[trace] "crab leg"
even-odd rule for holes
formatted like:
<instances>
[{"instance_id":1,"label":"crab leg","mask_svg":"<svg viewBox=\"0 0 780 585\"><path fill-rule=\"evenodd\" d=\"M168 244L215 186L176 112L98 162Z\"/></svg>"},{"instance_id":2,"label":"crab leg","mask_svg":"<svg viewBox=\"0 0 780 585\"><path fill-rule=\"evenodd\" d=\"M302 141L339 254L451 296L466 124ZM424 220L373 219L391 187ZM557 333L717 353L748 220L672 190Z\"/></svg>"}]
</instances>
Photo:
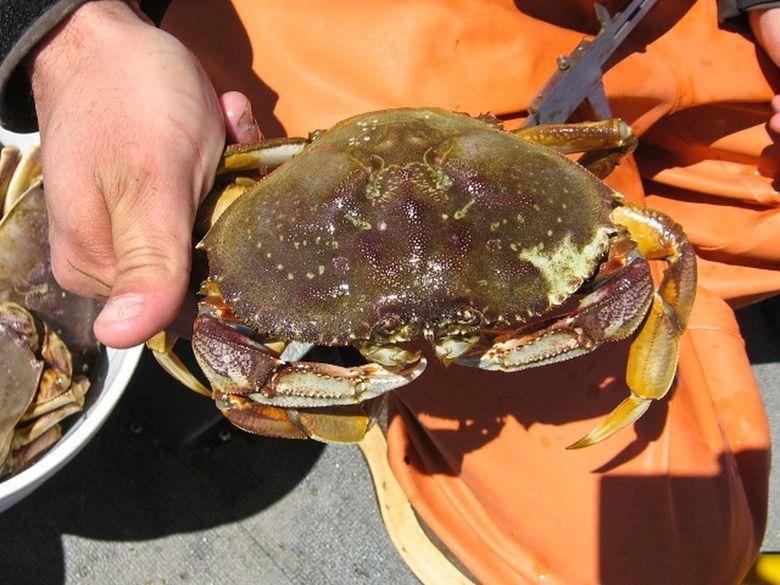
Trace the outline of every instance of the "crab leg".
<instances>
[{"instance_id":1,"label":"crab leg","mask_svg":"<svg viewBox=\"0 0 780 585\"><path fill-rule=\"evenodd\" d=\"M271 139L252 144L237 144L228 146L223 156L222 164L218 170L218 174L251 170L261 168L272 168L280 165L300 152L310 143L310 139L298 138L284 138L282 139Z\"/></svg>"},{"instance_id":2,"label":"crab leg","mask_svg":"<svg viewBox=\"0 0 780 585\"><path fill-rule=\"evenodd\" d=\"M241 428L260 434L293 438L311 437L328 442L354 442L361 439L375 419L382 400L372 400L399 386L406 385L422 373L426 364L423 358L395 373L375 363L354 367L343 367L317 362L287 362L278 358L268 347L249 338L210 315L201 315L196 319L192 344L196 358L212 385L217 404L225 416Z\"/></svg>"},{"instance_id":3,"label":"crab leg","mask_svg":"<svg viewBox=\"0 0 780 585\"><path fill-rule=\"evenodd\" d=\"M517 137L546 146L564 154L568 154L581 152L585 153L577 162L602 179L610 174L624 156L631 153L636 148L637 142L630 126L620 118L596 122L544 125L520 129L513 132Z\"/></svg>"},{"instance_id":4,"label":"crab leg","mask_svg":"<svg viewBox=\"0 0 780 585\"><path fill-rule=\"evenodd\" d=\"M230 422L243 430L259 435L286 438L305 439L309 438L328 443L355 443L361 441L368 430L372 427L384 405L384 396L368 400L356 405L325 408L297 409L275 407L261 404L242 396L234 395L222 395L217 397L217 406Z\"/></svg>"},{"instance_id":5,"label":"crab leg","mask_svg":"<svg viewBox=\"0 0 780 585\"><path fill-rule=\"evenodd\" d=\"M665 259L669 264L658 289L654 292L652 304L645 323L631 346L628 359L626 380L632 394L618 406L599 427L569 447L571 449L585 447L605 439L639 418L649 406L651 400L660 399L668 392L676 372L679 350L679 339L687 324L695 296L696 278L695 254L680 226L667 216L655 210L627 203L613 211L613 220L626 228L646 259Z\"/></svg>"},{"instance_id":6,"label":"crab leg","mask_svg":"<svg viewBox=\"0 0 780 585\"><path fill-rule=\"evenodd\" d=\"M212 392L203 385L180 359L173 350L175 345L179 338L175 335L165 331L161 331L155 335L146 342L146 346L152 351L152 355L161 367L170 375L184 386L197 393L207 397L212 398Z\"/></svg>"},{"instance_id":7,"label":"crab leg","mask_svg":"<svg viewBox=\"0 0 780 585\"><path fill-rule=\"evenodd\" d=\"M232 182L227 182L225 175L261 169L270 170L279 166L302 151L312 141L301 138L286 138L284 139L272 139L250 144L235 144L227 147L223 156L221 164L217 172L218 179L214 187L200 206L195 224L195 233L199 236L204 235L231 204L256 182L256 178L239 176L232 179Z\"/></svg>"},{"instance_id":8,"label":"crab leg","mask_svg":"<svg viewBox=\"0 0 780 585\"><path fill-rule=\"evenodd\" d=\"M162 331L147 342L147 346L151 349L156 360L165 370L182 384L196 392L216 400L216 404L224 416L236 426L246 431L265 436L296 439L312 438L327 442L353 443L361 440L379 413L373 410L378 407L371 400L361 405L341 407L339 411L322 409L315 413L260 404L242 395L215 393L203 386L172 350L177 337Z\"/></svg>"},{"instance_id":9,"label":"crab leg","mask_svg":"<svg viewBox=\"0 0 780 585\"><path fill-rule=\"evenodd\" d=\"M662 398L668 391L675 375L679 350L679 339L687 324L695 295L696 279L695 255L680 226L662 212L631 204L623 204L612 212L613 222L626 228L639 253L648 260L665 260L668 265L659 287L654 291L647 263L632 252L611 258L608 264L624 263L622 267L610 269L611 273L605 278L601 277L595 289L581 300L575 309L544 328L530 333L500 338L482 355L467 354L456 362L490 370L513 371L563 361L591 351L603 343L627 338L642 323L640 331L630 348L626 376L631 395L613 410L604 422L586 436L568 447L572 449L585 447L604 440L639 418L647 409L652 401Z\"/></svg>"},{"instance_id":10,"label":"crab leg","mask_svg":"<svg viewBox=\"0 0 780 585\"><path fill-rule=\"evenodd\" d=\"M624 339L638 327L647 312L653 293L648 263L639 258L630 255L620 260L626 263L593 291L584 297L574 310L540 330L517 336L499 338L487 351L480 355L467 354L465 358L458 359L456 363L479 367L483 369L510 372L567 360L592 351L604 342Z\"/></svg>"},{"instance_id":11,"label":"crab leg","mask_svg":"<svg viewBox=\"0 0 780 585\"><path fill-rule=\"evenodd\" d=\"M591 122L540 125L531 127L521 128L511 133L526 140L552 148L557 151L565 154L583 152L597 149L621 147L633 134L630 126L621 119L616 118L610 120Z\"/></svg>"},{"instance_id":12,"label":"crab leg","mask_svg":"<svg viewBox=\"0 0 780 585\"><path fill-rule=\"evenodd\" d=\"M14 205L39 177L41 172L40 153L40 148L36 145L28 153L21 157L16 167L5 191L2 215L7 214Z\"/></svg>"},{"instance_id":13,"label":"crab leg","mask_svg":"<svg viewBox=\"0 0 780 585\"><path fill-rule=\"evenodd\" d=\"M32 461L60 440L62 436L62 426L59 424L55 424L31 442L14 450L10 453L2 466L2 473L13 474L25 467Z\"/></svg>"},{"instance_id":14,"label":"crab leg","mask_svg":"<svg viewBox=\"0 0 780 585\"><path fill-rule=\"evenodd\" d=\"M4 147L0 152L0 216L3 215L4 204L9 186L12 180L14 173L21 158L18 148L14 147Z\"/></svg>"},{"instance_id":15,"label":"crab leg","mask_svg":"<svg viewBox=\"0 0 780 585\"><path fill-rule=\"evenodd\" d=\"M193 339L193 349L200 365L211 382L215 393L249 395L257 402L273 406L297 408L355 404L383 394L393 389L407 384L421 374L426 362L421 359L410 367L395 373L376 363L353 367L344 367L314 362L287 362L277 358L263 345L252 340L210 316L202 315L196 320Z\"/></svg>"}]
</instances>

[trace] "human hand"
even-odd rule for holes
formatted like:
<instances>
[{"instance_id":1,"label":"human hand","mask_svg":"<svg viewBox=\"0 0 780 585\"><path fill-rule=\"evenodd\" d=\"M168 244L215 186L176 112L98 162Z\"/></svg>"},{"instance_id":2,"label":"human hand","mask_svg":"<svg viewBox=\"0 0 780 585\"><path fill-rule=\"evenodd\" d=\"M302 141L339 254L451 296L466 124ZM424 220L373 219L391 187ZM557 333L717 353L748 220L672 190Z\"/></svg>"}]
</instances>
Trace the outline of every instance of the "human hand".
<instances>
[{"instance_id":1,"label":"human hand","mask_svg":"<svg viewBox=\"0 0 780 585\"><path fill-rule=\"evenodd\" d=\"M749 12L749 21L755 37L758 42L772 59L776 66L780 67L780 8L772 8L763 10L754 10ZM780 133L780 95L776 95L773 99L771 103L774 114L769 122L770 129L777 133Z\"/></svg>"},{"instance_id":2,"label":"human hand","mask_svg":"<svg viewBox=\"0 0 780 585\"><path fill-rule=\"evenodd\" d=\"M95 333L102 342L113 347L128 347L143 341L172 322L186 293L190 269L192 224L199 201L208 192L225 143L225 124L215 92L198 62L177 40L146 22L125 3L117 0L99 0L83 4L41 47L31 62L31 76L42 140L42 158L49 220L53 271L61 286L78 294L109 299L95 324Z\"/></svg>"}]
</instances>

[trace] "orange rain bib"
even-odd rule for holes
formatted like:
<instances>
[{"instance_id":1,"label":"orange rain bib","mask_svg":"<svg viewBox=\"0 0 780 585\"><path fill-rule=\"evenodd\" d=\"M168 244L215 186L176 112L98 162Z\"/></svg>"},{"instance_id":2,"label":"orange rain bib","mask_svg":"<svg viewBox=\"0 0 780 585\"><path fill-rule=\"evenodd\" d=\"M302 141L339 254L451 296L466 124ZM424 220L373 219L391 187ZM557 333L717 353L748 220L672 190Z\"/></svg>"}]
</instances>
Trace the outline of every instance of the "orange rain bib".
<instances>
[{"instance_id":1,"label":"orange rain bib","mask_svg":"<svg viewBox=\"0 0 780 585\"><path fill-rule=\"evenodd\" d=\"M587 432L628 393L624 381L627 344L610 344L586 357L513 375L431 365L422 378L393 397L388 437L390 464L419 515L474 576L484 583L735 583L747 571L761 543L766 515L769 437L765 415L733 314L724 300L745 303L780 291L780 224L776 154L765 126L778 72L745 35L718 28L714 0L659 2L621 48L618 62L604 76L614 113L630 122L641 136L639 152L609 179L627 197L665 210L684 226L700 257L700 289L682 349L678 381L668 399L655 404L634 428L585 451L565 452L564 447ZM490 110L516 126L530 100L552 72L557 55L569 53L585 34L597 31L591 2L473 1L216 1L187 2L174 0L163 24L200 57L220 92L238 88L249 95L266 136L302 135L359 112L402 106L437 106L478 114Z\"/></svg>"}]
</instances>

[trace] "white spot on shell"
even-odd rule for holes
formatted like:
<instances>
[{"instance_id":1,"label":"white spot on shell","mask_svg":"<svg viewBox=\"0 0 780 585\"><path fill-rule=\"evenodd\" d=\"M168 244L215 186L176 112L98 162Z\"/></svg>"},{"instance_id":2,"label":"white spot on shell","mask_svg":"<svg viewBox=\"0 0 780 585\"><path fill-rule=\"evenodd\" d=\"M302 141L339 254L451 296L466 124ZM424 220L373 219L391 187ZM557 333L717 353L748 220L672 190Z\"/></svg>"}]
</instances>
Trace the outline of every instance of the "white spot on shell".
<instances>
[{"instance_id":1,"label":"white spot on shell","mask_svg":"<svg viewBox=\"0 0 780 585\"><path fill-rule=\"evenodd\" d=\"M608 243L608 233L606 229L600 229L595 235L591 242L581 247L573 243L569 233L550 253L543 253L543 244L522 250L517 253L517 258L529 262L535 266L546 280L549 288L548 297L554 305L558 305L567 299L576 289L583 280L591 275L593 261L606 250Z\"/></svg>"}]
</instances>

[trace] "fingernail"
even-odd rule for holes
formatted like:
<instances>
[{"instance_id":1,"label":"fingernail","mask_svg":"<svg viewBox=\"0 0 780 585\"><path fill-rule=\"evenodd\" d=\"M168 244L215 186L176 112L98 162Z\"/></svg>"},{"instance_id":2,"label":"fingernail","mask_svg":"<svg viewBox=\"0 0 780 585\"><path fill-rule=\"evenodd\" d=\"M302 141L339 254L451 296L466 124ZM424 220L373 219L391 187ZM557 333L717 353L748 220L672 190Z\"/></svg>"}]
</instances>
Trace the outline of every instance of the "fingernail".
<instances>
[{"instance_id":1,"label":"fingernail","mask_svg":"<svg viewBox=\"0 0 780 585\"><path fill-rule=\"evenodd\" d=\"M144 305L144 297L138 294L126 294L109 299L97 318L97 321L113 323L130 320L138 316L143 311Z\"/></svg>"},{"instance_id":2,"label":"fingernail","mask_svg":"<svg viewBox=\"0 0 780 585\"><path fill-rule=\"evenodd\" d=\"M251 104L248 100L241 115L237 121L237 128L243 132L251 132L259 134L258 128L252 113Z\"/></svg>"}]
</instances>

